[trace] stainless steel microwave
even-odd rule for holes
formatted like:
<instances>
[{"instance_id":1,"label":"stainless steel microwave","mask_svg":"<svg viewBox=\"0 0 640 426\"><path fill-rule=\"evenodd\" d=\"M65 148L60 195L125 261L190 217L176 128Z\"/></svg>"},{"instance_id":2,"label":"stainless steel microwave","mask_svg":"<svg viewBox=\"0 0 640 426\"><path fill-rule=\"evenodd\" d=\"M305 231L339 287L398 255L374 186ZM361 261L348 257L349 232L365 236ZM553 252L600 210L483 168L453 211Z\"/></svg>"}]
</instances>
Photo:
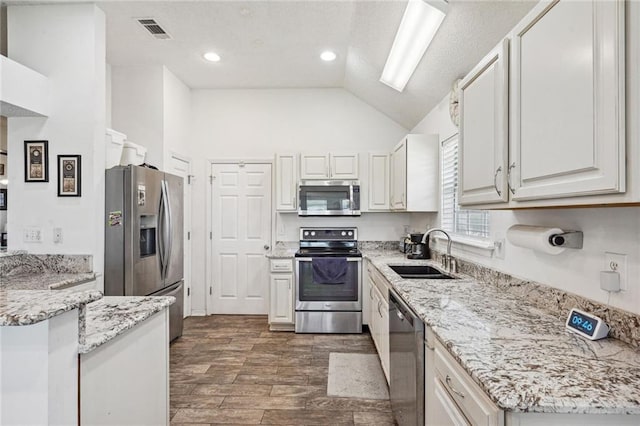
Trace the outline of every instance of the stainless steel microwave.
<instances>
[{"instance_id":1,"label":"stainless steel microwave","mask_svg":"<svg viewBox=\"0 0 640 426\"><path fill-rule=\"evenodd\" d=\"M299 201L298 216L358 216L361 214L360 209L360 186L359 181L355 180L346 181L328 180L301 180L299 184Z\"/></svg>"}]
</instances>

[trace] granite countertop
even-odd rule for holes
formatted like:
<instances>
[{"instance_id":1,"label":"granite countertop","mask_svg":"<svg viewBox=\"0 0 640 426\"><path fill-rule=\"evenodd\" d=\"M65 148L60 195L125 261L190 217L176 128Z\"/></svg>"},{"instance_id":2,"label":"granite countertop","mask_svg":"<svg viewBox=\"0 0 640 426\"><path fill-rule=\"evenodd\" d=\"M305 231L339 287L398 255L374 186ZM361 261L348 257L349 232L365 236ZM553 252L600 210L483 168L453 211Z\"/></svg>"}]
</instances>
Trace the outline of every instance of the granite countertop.
<instances>
[{"instance_id":1,"label":"granite countertop","mask_svg":"<svg viewBox=\"0 0 640 426\"><path fill-rule=\"evenodd\" d=\"M97 291L81 291L61 290L53 292L49 290L8 290L0 287L0 326L18 326L35 324L76 308L80 308L87 303L100 299L103 293Z\"/></svg>"},{"instance_id":2,"label":"granite countertop","mask_svg":"<svg viewBox=\"0 0 640 426\"><path fill-rule=\"evenodd\" d=\"M484 283L464 275L456 275L461 279L449 280L402 279L387 265L412 264L428 264L439 267L434 261L407 260L400 252L383 252L374 250L363 253L391 284L393 288L402 298L434 332L438 338L472 378L501 409L512 411L550 413L628 414L640 414L640 351L625 343L611 338L597 341L590 341L566 330L563 320L540 309L529 301L489 283Z\"/></svg>"},{"instance_id":3,"label":"granite countertop","mask_svg":"<svg viewBox=\"0 0 640 426\"><path fill-rule=\"evenodd\" d=\"M86 354L135 326L175 302L175 297L169 296L107 296L86 306L86 327L84 341L80 341L79 354Z\"/></svg>"},{"instance_id":4,"label":"granite countertop","mask_svg":"<svg viewBox=\"0 0 640 426\"><path fill-rule=\"evenodd\" d=\"M297 247L293 248L289 247L280 247L276 246L273 250L266 254L265 256L270 259L285 258L294 258L295 253L298 249Z\"/></svg>"},{"instance_id":5,"label":"granite countertop","mask_svg":"<svg viewBox=\"0 0 640 426\"><path fill-rule=\"evenodd\" d=\"M62 289L87 282L97 279L95 273L91 272L89 273L51 273L23 274L0 277L0 288L7 290L57 290Z\"/></svg>"}]
</instances>

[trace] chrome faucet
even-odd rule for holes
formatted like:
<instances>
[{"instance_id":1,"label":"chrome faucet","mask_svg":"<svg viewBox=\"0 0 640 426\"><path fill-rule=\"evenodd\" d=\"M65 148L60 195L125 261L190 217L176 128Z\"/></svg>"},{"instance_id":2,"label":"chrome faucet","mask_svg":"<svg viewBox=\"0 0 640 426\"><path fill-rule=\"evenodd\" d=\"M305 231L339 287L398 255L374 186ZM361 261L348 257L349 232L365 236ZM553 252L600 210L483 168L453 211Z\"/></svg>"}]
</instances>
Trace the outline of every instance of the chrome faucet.
<instances>
[{"instance_id":1,"label":"chrome faucet","mask_svg":"<svg viewBox=\"0 0 640 426\"><path fill-rule=\"evenodd\" d=\"M432 228L427 230L423 236L421 243L426 244L429 239L430 234L438 231L442 233L446 236L448 240L447 247L447 253L442 256L442 266L449 272L457 273L457 266L455 260L451 254L452 241L450 235L444 230L440 228Z\"/></svg>"}]
</instances>

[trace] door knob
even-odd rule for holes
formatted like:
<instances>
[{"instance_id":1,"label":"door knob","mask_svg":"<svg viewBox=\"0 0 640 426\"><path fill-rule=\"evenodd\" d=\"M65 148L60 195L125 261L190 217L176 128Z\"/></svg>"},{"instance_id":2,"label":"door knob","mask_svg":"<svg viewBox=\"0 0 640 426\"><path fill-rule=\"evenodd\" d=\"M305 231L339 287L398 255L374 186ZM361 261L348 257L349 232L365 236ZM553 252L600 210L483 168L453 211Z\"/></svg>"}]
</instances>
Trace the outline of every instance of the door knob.
<instances>
[{"instance_id":1,"label":"door knob","mask_svg":"<svg viewBox=\"0 0 640 426\"><path fill-rule=\"evenodd\" d=\"M262 247L266 250L269 250L270 246L267 244L266 244Z\"/></svg>"}]
</instances>

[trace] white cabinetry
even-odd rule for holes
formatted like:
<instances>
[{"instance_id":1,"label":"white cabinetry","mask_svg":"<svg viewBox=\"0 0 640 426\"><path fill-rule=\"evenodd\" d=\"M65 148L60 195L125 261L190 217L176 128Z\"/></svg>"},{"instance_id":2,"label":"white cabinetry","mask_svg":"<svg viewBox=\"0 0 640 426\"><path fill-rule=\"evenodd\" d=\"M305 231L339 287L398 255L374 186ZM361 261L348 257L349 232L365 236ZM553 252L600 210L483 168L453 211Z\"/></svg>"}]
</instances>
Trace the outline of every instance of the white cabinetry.
<instances>
[{"instance_id":1,"label":"white cabinetry","mask_svg":"<svg viewBox=\"0 0 640 426\"><path fill-rule=\"evenodd\" d=\"M507 178L508 160L508 41L505 39L486 56L460 83L460 108L461 112L459 146L459 205L483 203L508 202Z\"/></svg>"},{"instance_id":2,"label":"white cabinetry","mask_svg":"<svg viewBox=\"0 0 640 426\"><path fill-rule=\"evenodd\" d=\"M407 135L394 149L391 155L390 203L393 210L414 211L437 211L439 207L439 143L437 135Z\"/></svg>"},{"instance_id":3,"label":"white cabinetry","mask_svg":"<svg viewBox=\"0 0 640 426\"><path fill-rule=\"evenodd\" d=\"M433 360L433 382L426 385L433 386L435 397L431 405L434 424L441 424L464 425L468 424L492 426L499 426L504 425L504 414L486 395L451 356L440 342L434 339Z\"/></svg>"},{"instance_id":4,"label":"white cabinetry","mask_svg":"<svg viewBox=\"0 0 640 426\"><path fill-rule=\"evenodd\" d=\"M276 154L276 211L297 211L297 182L298 171L297 162L298 154Z\"/></svg>"},{"instance_id":5,"label":"white cabinetry","mask_svg":"<svg viewBox=\"0 0 640 426\"><path fill-rule=\"evenodd\" d=\"M390 169L389 158L389 153L369 153L369 175L368 183L369 187L368 194L368 208L370 211L377 210L389 210L390 195L389 190L390 175L389 174Z\"/></svg>"},{"instance_id":6,"label":"white cabinetry","mask_svg":"<svg viewBox=\"0 0 640 426\"><path fill-rule=\"evenodd\" d=\"M300 173L301 179L357 179L359 172L359 158L358 154L351 153L347 154L338 154L333 153L329 154L301 154L301 169Z\"/></svg>"},{"instance_id":7,"label":"white cabinetry","mask_svg":"<svg viewBox=\"0 0 640 426\"><path fill-rule=\"evenodd\" d=\"M169 309L166 308L121 335L88 353L80 355L80 423L87 425L122 425L126 424L151 425L169 424Z\"/></svg>"},{"instance_id":8,"label":"white cabinetry","mask_svg":"<svg viewBox=\"0 0 640 426\"><path fill-rule=\"evenodd\" d=\"M492 51L463 80L461 86L461 133L460 204L467 206L483 206L487 208L561 206L637 201L637 193L624 197L627 188L625 154L628 148L625 137L625 7L631 8L628 2L615 2L558 0L541 2L530 11L501 44ZM629 49L629 60L638 60L633 49ZM637 84L635 77L630 77L630 85ZM508 107L505 99L508 80ZM508 142L504 134L508 126ZM626 42L637 43L630 37ZM504 116L508 110L508 124Z\"/></svg>"},{"instance_id":9,"label":"white cabinetry","mask_svg":"<svg viewBox=\"0 0 640 426\"><path fill-rule=\"evenodd\" d=\"M580 1L563 0L555 2L538 4L512 31L511 139L510 150L511 183L514 200L525 200L625 192L624 70L624 2Z\"/></svg>"},{"instance_id":10,"label":"white cabinetry","mask_svg":"<svg viewBox=\"0 0 640 426\"><path fill-rule=\"evenodd\" d=\"M389 330L388 323L389 313L388 292L389 284L371 263L367 261L367 269L370 287L369 294L370 301L369 306L369 328L381 361L382 368L388 383L389 381Z\"/></svg>"},{"instance_id":11,"label":"white cabinetry","mask_svg":"<svg viewBox=\"0 0 640 426\"><path fill-rule=\"evenodd\" d=\"M291 331L294 327L294 287L293 262L291 259L270 259L270 296L269 321L270 329L276 331Z\"/></svg>"}]
</instances>

